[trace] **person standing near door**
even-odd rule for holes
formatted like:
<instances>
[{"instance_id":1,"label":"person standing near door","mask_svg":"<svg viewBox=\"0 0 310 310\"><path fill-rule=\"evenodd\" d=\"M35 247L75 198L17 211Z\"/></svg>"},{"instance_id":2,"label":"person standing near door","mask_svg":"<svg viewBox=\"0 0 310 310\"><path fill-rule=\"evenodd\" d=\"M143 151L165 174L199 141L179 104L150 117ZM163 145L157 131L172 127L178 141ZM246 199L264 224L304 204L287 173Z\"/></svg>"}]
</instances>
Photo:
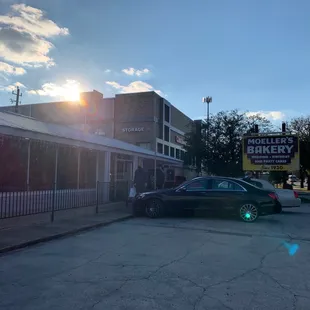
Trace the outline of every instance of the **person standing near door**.
<instances>
[{"instance_id":1,"label":"person standing near door","mask_svg":"<svg viewBox=\"0 0 310 310\"><path fill-rule=\"evenodd\" d=\"M137 170L135 172L134 181L134 185L136 189L137 194L145 192L145 190L146 176L144 171L142 167L140 166L138 166Z\"/></svg>"}]
</instances>

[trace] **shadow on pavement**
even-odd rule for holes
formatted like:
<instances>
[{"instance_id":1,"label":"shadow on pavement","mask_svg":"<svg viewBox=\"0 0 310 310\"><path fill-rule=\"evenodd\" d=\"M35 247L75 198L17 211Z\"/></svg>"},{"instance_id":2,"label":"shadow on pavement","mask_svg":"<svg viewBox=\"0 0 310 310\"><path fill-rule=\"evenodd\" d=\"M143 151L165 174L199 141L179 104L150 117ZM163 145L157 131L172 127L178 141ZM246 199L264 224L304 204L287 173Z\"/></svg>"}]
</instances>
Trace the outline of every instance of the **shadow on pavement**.
<instances>
[{"instance_id":1,"label":"shadow on pavement","mask_svg":"<svg viewBox=\"0 0 310 310\"><path fill-rule=\"evenodd\" d=\"M304 213L306 212L294 211L285 211L287 210L281 212L282 215L286 215L290 216L290 215L292 216L297 215L301 215L306 216L310 215L310 214Z\"/></svg>"},{"instance_id":2,"label":"shadow on pavement","mask_svg":"<svg viewBox=\"0 0 310 310\"><path fill-rule=\"evenodd\" d=\"M210 213L205 211L197 211L194 216L190 216L170 215L166 216L166 218L183 219L191 220L200 219L211 220L215 222L217 222L224 221L228 223L230 222L239 223L251 224L253 223L249 223L244 222L236 216L232 216L219 214ZM262 223L276 225L281 225L282 223L280 219L281 218L275 218L273 217L278 215L277 214L273 215L260 216L254 224L261 222Z\"/></svg>"}]
</instances>

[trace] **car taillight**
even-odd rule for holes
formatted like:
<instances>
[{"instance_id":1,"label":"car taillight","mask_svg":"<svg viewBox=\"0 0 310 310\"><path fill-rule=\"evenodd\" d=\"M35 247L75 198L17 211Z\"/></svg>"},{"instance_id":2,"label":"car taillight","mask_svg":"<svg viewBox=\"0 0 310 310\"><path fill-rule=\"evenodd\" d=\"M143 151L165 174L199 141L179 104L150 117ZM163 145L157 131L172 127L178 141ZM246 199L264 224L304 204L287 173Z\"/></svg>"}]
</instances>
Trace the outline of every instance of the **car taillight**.
<instances>
[{"instance_id":1,"label":"car taillight","mask_svg":"<svg viewBox=\"0 0 310 310\"><path fill-rule=\"evenodd\" d=\"M274 193L270 193L268 194L269 196L270 197L275 200L279 199L278 198L278 196Z\"/></svg>"},{"instance_id":2,"label":"car taillight","mask_svg":"<svg viewBox=\"0 0 310 310\"><path fill-rule=\"evenodd\" d=\"M295 198L298 198L298 194L295 190L294 193Z\"/></svg>"}]
</instances>

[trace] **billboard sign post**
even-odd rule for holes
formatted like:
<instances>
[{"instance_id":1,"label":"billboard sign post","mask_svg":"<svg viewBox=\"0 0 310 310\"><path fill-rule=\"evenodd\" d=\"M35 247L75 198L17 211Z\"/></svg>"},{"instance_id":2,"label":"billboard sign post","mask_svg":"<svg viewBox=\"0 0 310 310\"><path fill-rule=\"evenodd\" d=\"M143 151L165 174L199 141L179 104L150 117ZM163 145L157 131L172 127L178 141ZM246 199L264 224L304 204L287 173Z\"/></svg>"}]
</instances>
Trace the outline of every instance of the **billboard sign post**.
<instances>
[{"instance_id":1,"label":"billboard sign post","mask_svg":"<svg viewBox=\"0 0 310 310\"><path fill-rule=\"evenodd\" d=\"M263 135L247 136L243 137L243 171L296 171L300 169L299 144L298 136L291 134L274 134L272 135Z\"/></svg>"}]
</instances>

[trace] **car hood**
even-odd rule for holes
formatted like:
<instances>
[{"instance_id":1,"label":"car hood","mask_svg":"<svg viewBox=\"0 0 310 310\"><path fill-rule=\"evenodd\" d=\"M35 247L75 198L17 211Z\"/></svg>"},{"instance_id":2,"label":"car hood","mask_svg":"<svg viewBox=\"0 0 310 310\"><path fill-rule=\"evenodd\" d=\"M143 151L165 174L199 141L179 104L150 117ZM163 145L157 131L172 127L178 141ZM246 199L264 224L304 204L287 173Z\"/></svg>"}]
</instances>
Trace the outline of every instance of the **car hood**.
<instances>
[{"instance_id":1,"label":"car hood","mask_svg":"<svg viewBox=\"0 0 310 310\"><path fill-rule=\"evenodd\" d=\"M159 190L146 192L140 193L144 195L148 195L163 194L168 193L174 191L174 189L163 189Z\"/></svg>"}]
</instances>

